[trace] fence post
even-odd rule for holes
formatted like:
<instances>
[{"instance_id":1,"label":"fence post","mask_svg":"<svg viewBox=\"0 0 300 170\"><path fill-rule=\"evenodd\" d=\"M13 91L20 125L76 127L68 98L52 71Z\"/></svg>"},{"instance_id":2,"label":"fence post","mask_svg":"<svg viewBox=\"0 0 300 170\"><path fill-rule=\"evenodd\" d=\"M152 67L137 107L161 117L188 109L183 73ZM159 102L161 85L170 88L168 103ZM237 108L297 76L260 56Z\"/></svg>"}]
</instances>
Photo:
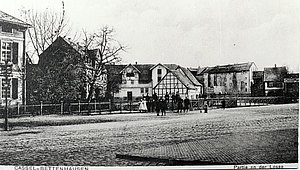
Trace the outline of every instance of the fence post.
<instances>
[{"instance_id":1,"label":"fence post","mask_svg":"<svg viewBox=\"0 0 300 170\"><path fill-rule=\"evenodd\" d=\"M99 100L99 114L101 114L101 102Z\"/></svg>"},{"instance_id":2,"label":"fence post","mask_svg":"<svg viewBox=\"0 0 300 170\"><path fill-rule=\"evenodd\" d=\"M109 101L109 109L108 107L110 114L112 111L112 102L110 98Z\"/></svg>"},{"instance_id":3,"label":"fence post","mask_svg":"<svg viewBox=\"0 0 300 170\"><path fill-rule=\"evenodd\" d=\"M61 101L61 114L63 114L63 101Z\"/></svg>"},{"instance_id":4,"label":"fence post","mask_svg":"<svg viewBox=\"0 0 300 170\"><path fill-rule=\"evenodd\" d=\"M120 101L120 113L122 113L122 101Z\"/></svg>"},{"instance_id":5,"label":"fence post","mask_svg":"<svg viewBox=\"0 0 300 170\"><path fill-rule=\"evenodd\" d=\"M40 114L43 115L42 111L43 109L43 101L41 101L40 104Z\"/></svg>"},{"instance_id":6,"label":"fence post","mask_svg":"<svg viewBox=\"0 0 300 170\"><path fill-rule=\"evenodd\" d=\"M94 106L94 110L96 114L96 108L97 110L96 106L97 106L96 100L95 98Z\"/></svg>"},{"instance_id":7,"label":"fence post","mask_svg":"<svg viewBox=\"0 0 300 170\"><path fill-rule=\"evenodd\" d=\"M79 99L78 104L78 109L80 115L81 113L81 103Z\"/></svg>"},{"instance_id":8,"label":"fence post","mask_svg":"<svg viewBox=\"0 0 300 170\"><path fill-rule=\"evenodd\" d=\"M19 102L17 102L17 112L18 116L20 113L20 109Z\"/></svg>"}]
</instances>

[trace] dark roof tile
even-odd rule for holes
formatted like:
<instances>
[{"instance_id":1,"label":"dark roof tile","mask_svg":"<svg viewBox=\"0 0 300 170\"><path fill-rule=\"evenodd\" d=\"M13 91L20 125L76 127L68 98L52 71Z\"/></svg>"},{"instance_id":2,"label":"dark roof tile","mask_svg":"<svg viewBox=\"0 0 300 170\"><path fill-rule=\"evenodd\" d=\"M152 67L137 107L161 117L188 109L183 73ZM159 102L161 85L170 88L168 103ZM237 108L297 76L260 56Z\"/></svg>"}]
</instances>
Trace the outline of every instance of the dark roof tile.
<instances>
[{"instance_id":1,"label":"dark roof tile","mask_svg":"<svg viewBox=\"0 0 300 170\"><path fill-rule=\"evenodd\" d=\"M14 24L28 28L29 26L30 28L30 24L27 23L15 17L13 17L13 16L6 13L0 10L0 21L4 22L8 22L9 23Z\"/></svg>"},{"instance_id":2,"label":"dark roof tile","mask_svg":"<svg viewBox=\"0 0 300 170\"><path fill-rule=\"evenodd\" d=\"M201 86L201 85L195 77L187 68L181 67L180 68L187 77L193 84L193 85L200 86Z\"/></svg>"},{"instance_id":3,"label":"dark roof tile","mask_svg":"<svg viewBox=\"0 0 300 170\"><path fill-rule=\"evenodd\" d=\"M173 73L178 79L179 80L188 88L191 89L196 89L196 88L193 83L194 82L192 82L183 74L178 70L172 70L171 73Z\"/></svg>"},{"instance_id":4,"label":"dark roof tile","mask_svg":"<svg viewBox=\"0 0 300 170\"><path fill-rule=\"evenodd\" d=\"M264 68L264 81L274 81L283 82L284 80L284 76L285 78L287 74L287 70L286 67L273 67L271 68Z\"/></svg>"},{"instance_id":5,"label":"dark roof tile","mask_svg":"<svg viewBox=\"0 0 300 170\"><path fill-rule=\"evenodd\" d=\"M213 67L201 68L201 70L199 69L198 73L200 74L207 73L211 74L216 73L220 73L237 72L248 71L254 62L247 62L249 63L232 64L226 65L222 65Z\"/></svg>"}]
</instances>

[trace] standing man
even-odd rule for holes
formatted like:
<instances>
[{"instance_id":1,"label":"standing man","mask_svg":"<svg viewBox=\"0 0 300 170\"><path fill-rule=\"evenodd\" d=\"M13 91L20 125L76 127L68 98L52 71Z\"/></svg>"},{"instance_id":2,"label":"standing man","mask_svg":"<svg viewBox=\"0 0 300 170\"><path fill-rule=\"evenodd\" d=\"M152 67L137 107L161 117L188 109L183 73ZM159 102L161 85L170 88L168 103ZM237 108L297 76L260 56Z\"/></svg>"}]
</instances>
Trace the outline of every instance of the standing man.
<instances>
[{"instance_id":1,"label":"standing man","mask_svg":"<svg viewBox=\"0 0 300 170\"><path fill-rule=\"evenodd\" d=\"M161 96L160 98L157 102L156 108L157 116L159 116L159 112L162 111L162 117L163 115L163 100Z\"/></svg>"},{"instance_id":2,"label":"standing man","mask_svg":"<svg viewBox=\"0 0 300 170\"><path fill-rule=\"evenodd\" d=\"M189 110L190 105L190 101L187 96L184 100L184 112L188 112Z\"/></svg>"},{"instance_id":3,"label":"standing man","mask_svg":"<svg viewBox=\"0 0 300 170\"><path fill-rule=\"evenodd\" d=\"M155 110L158 106L158 97L156 93L154 93L152 97L153 99L153 106Z\"/></svg>"},{"instance_id":4,"label":"standing man","mask_svg":"<svg viewBox=\"0 0 300 170\"><path fill-rule=\"evenodd\" d=\"M224 98L221 102L222 106L222 109L225 110L226 103Z\"/></svg>"},{"instance_id":5,"label":"standing man","mask_svg":"<svg viewBox=\"0 0 300 170\"><path fill-rule=\"evenodd\" d=\"M177 113L182 112L183 104L183 99L181 99L180 95L177 100Z\"/></svg>"},{"instance_id":6,"label":"standing man","mask_svg":"<svg viewBox=\"0 0 300 170\"><path fill-rule=\"evenodd\" d=\"M148 93L147 92L146 99L146 103L148 111L149 113L151 111L150 104L150 98Z\"/></svg>"},{"instance_id":7,"label":"standing man","mask_svg":"<svg viewBox=\"0 0 300 170\"><path fill-rule=\"evenodd\" d=\"M161 104L161 108L162 116L166 116L167 103L166 99L162 99Z\"/></svg>"},{"instance_id":8,"label":"standing man","mask_svg":"<svg viewBox=\"0 0 300 170\"><path fill-rule=\"evenodd\" d=\"M173 91L171 98L172 102L172 112L174 109L176 101L176 97Z\"/></svg>"}]
</instances>

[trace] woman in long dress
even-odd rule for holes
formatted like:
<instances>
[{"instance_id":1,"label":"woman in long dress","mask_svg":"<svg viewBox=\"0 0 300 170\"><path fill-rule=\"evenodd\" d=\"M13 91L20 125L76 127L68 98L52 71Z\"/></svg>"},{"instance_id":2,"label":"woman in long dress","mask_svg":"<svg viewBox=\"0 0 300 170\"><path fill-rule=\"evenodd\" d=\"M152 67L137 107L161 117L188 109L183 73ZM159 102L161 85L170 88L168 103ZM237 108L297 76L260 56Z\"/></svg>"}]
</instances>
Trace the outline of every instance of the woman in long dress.
<instances>
[{"instance_id":1,"label":"woman in long dress","mask_svg":"<svg viewBox=\"0 0 300 170\"><path fill-rule=\"evenodd\" d=\"M141 99L139 107L139 111L142 112L147 112L148 108L147 110L147 105L145 100Z\"/></svg>"}]
</instances>

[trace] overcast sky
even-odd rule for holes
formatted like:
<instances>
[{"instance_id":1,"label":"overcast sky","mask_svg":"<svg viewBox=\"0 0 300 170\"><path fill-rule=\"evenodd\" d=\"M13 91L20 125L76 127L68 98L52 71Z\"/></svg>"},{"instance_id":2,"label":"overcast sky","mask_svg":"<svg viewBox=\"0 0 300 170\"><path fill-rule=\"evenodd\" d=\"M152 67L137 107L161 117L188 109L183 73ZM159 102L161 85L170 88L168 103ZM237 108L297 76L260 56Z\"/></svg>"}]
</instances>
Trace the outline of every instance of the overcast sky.
<instances>
[{"instance_id":1,"label":"overcast sky","mask_svg":"<svg viewBox=\"0 0 300 170\"><path fill-rule=\"evenodd\" d=\"M122 56L124 63L132 63L136 62L141 63L174 63L189 67L208 66L254 61L261 71L264 67L277 65L278 66L284 65L289 67L293 71L299 72L300 36L300 5L299 0L84 0L65 0L65 4L66 12L72 26L72 32L80 32L83 28L91 32L97 31L101 26L106 25L113 27L116 31L116 39L130 48ZM19 17L20 13L19 9L37 9L42 10L46 8L54 9L59 11L61 7L61 0L0 0L0 10Z\"/></svg>"}]
</instances>

